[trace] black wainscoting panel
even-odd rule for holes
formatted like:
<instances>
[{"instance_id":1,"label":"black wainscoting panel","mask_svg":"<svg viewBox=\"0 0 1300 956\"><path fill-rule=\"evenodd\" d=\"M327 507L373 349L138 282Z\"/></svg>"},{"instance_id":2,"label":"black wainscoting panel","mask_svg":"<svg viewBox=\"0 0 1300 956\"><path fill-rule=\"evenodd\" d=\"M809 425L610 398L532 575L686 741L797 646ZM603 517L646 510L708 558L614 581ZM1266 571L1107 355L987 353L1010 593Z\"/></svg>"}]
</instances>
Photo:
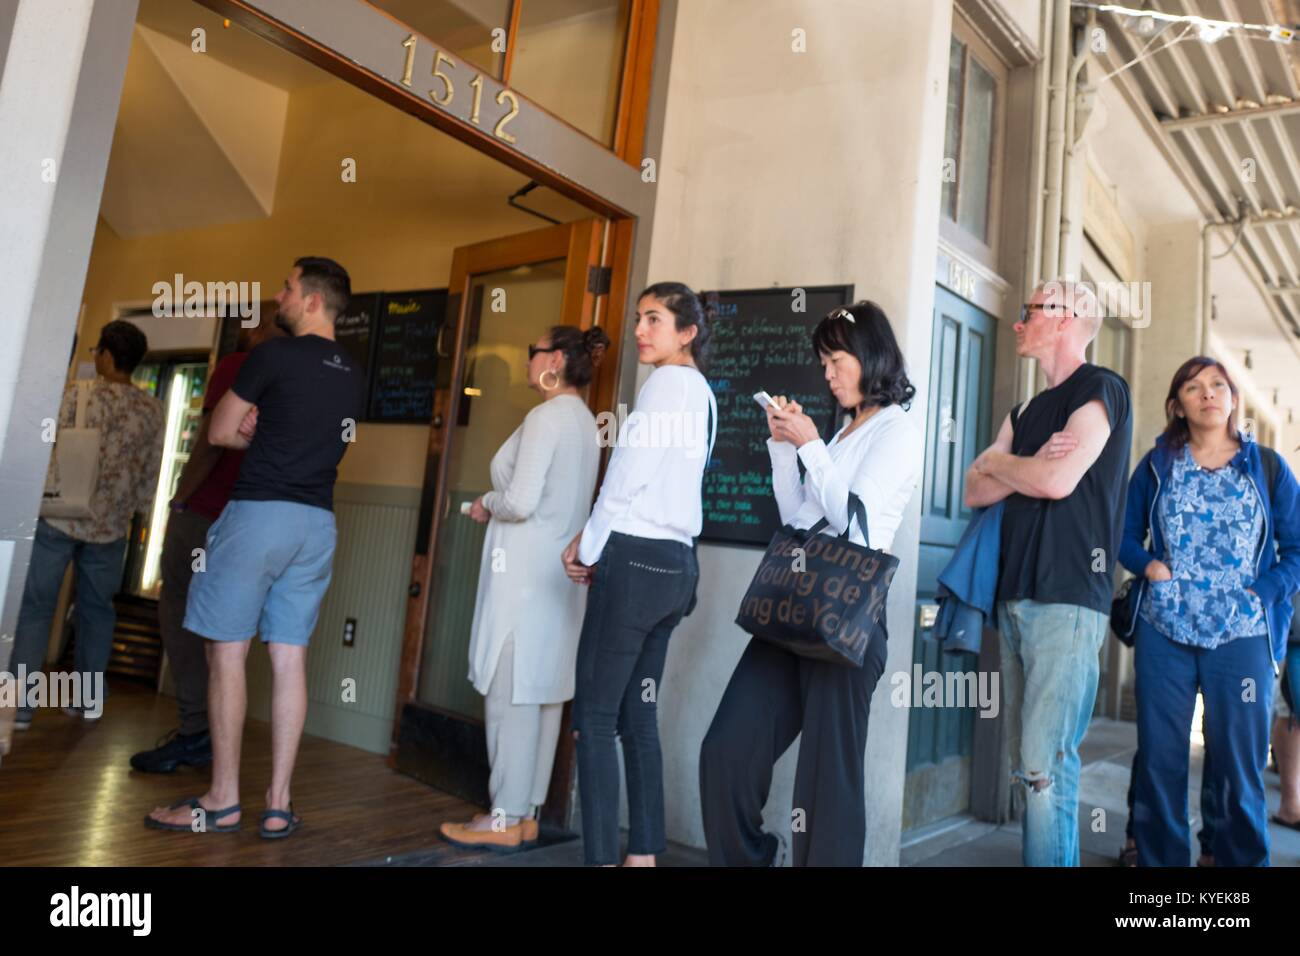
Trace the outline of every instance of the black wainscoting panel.
<instances>
[{"instance_id":1,"label":"black wainscoting panel","mask_svg":"<svg viewBox=\"0 0 1300 956\"><path fill-rule=\"evenodd\" d=\"M488 786L490 771L487 755L485 729L483 725L421 704L409 703L403 708L400 724L397 770L422 782L486 808L489 802Z\"/></svg>"}]
</instances>

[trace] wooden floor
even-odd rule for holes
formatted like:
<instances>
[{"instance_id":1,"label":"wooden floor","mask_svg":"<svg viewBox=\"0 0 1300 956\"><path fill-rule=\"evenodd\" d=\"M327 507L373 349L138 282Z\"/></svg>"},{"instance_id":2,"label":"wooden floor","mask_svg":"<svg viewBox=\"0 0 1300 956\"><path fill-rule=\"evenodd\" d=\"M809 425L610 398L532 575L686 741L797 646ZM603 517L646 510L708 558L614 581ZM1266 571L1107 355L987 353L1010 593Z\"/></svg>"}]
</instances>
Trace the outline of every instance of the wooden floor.
<instances>
[{"instance_id":1,"label":"wooden floor","mask_svg":"<svg viewBox=\"0 0 1300 956\"><path fill-rule=\"evenodd\" d=\"M315 737L304 737L293 782L294 805L305 825L288 839L263 840L257 832L270 772L269 724L250 720L245 731L241 783L244 826L238 833L176 833L147 830L141 821L151 808L205 792L209 769L180 768L173 774L140 774L130 768L129 757L146 748L177 724L175 701L128 682L112 683L102 719L89 724L54 710L39 710L30 730L13 734L11 750L0 765L0 865L74 866L324 866L376 861L443 845L436 830L443 820L466 820L476 811L472 805L390 770L381 756ZM444 863L477 856L481 851L439 853Z\"/></svg>"}]
</instances>

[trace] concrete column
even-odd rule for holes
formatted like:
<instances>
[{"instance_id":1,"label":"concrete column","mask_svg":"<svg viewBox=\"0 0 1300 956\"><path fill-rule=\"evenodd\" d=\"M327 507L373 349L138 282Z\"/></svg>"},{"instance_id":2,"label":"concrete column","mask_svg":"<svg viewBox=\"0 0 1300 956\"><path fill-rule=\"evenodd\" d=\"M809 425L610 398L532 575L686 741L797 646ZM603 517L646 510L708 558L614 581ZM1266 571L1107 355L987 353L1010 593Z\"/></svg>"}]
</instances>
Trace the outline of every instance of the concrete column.
<instances>
[{"instance_id":1,"label":"concrete column","mask_svg":"<svg viewBox=\"0 0 1300 956\"><path fill-rule=\"evenodd\" d=\"M877 301L892 321L918 394L908 417L924 433L940 201L951 4L868 0L750 0L738 16L735 3L682 3L678 5L649 269L649 280L680 280L703 289L854 283L856 296ZM659 711L664 752L668 837L697 846L703 845L698 783L699 748L728 680L749 638L733 622L761 554L758 549L704 544L700 549L700 606L673 634ZM921 491L919 487L892 546L901 561L888 606L889 658L873 701L866 755L867 865L892 865L898 861L909 710L890 707L890 675L911 667ZM777 764L766 815L769 828L790 832L796 744Z\"/></svg>"},{"instance_id":2,"label":"concrete column","mask_svg":"<svg viewBox=\"0 0 1300 956\"><path fill-rule=\"evenodd\" d=\"M1190 221L1149 227L1145 252L1146 276L1151 283L1150 298L1151 321L1149 327L1133 331L1134 367L1132 388L1135 407L1134 430L1136 454L1145 453L1165 426L1164 400L1174 373L1180 365L1196 352L1201 320L1201 267L1200 222Z\"/></svg>"},{"instance_id":3,"label":"concrete column","mask_svg":"<svg viewBox=\"0 0 1300 956\"><path fill-rule=\"evenodd\" d=\"M42 421L56 416L66 376L137 9L137 0L10 0L0 12L0 209L5 210L5 241L0 246L0 285L8 298L0 319L5 346L0 353L0 670L7 668L51 446L42 439ZM8 751L11 714L0 711L0 755Z\"/></svg>"}]
</instances>

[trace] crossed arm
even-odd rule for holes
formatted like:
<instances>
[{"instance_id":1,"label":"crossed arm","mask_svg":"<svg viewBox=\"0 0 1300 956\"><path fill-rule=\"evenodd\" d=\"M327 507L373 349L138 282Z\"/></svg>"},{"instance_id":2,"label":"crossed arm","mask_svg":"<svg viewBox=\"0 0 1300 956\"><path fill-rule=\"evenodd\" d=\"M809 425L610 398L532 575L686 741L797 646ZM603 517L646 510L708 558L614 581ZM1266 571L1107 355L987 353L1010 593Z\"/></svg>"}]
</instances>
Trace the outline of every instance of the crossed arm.
<instances>
[{"instance_id":1,"label":"crossed arm","mask_svg":"<svg viewBox=\"0 0 1300 956\"><path fill-rule=\"evenodd\" d=\"M208 431L208 440L213 446L243 450L249 447L255 430L257 418L257 410L255 405L239 397L232 388L227 390L213 410Z\"/></svg>"},{"instance_id":2,"label":"crossed arm","mask_svg":"<svg viewBox=\"0 0 1300 956\"><path fill-rule=\"evenodd\" d=\"M1072 413L1063 431L1055 434L1032 456L1019 456L1011 453L1012 431L1009 414L1004 420L994 443L974 460L966 475L964 499L967 507L985 507L1016 493L1035 498L1062 499L1072 493L1083 476L1099 457L1110 434L1110 424L1105 407L1100 400L1092 400Z\"/></svg>"},{"instance_id":3,"label":"crossed arm","mask_svg":"<svg viewBox=\"0 0 1300 956\"><path fill-rule=\"evenodd\" d=\"M223 450L211 443L209 434L213 412L205 412L202 417L199 431L191 450L189 458L182 471L173 497L174 501L184 503L203 485L221 457Z\"/></svg>"}]
</instances>

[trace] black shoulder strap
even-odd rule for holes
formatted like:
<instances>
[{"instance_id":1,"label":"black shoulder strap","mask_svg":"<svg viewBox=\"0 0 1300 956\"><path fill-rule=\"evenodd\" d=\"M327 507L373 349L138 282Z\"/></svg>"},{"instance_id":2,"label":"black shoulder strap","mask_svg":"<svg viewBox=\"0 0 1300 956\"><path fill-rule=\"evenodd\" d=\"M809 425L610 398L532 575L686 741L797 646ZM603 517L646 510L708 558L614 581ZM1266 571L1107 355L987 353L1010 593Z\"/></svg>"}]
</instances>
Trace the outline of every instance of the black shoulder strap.
<instances>
[{"instance_id":1,"label":"black shoulder strap","mask_svg":"<svg viewBox=\"0 0 1300 956\"><path fill-rule=\"evenodd\" d=\"M870 547L868 527L865 507L861 500L854 492L850 491L848 497L848 520L845 530L838 537L842 539L848 539L853 520L856 518L864 541ZM829 525L829 518L823 517L803 533L809 537L820 532Z\"/></svg>"},{"instance_id":2,"label":"black shoulder strap","mask_svg":"<svg viewBox=\"0 0 1300 956\"><path fill-rule=\"evenodd\" d=\"M1017 403L1012 409L1010 413L1010 419L1013 430L1016 428L1019 416L1022 409L1022 403Z\"/></svg>"},{"instance_id":3,"label":"black shoulder strap","mask_svg":"<svg viewBox=\"0 0 1300 956\"><path fill-rule=\"evenodd\" d=\"M707 438L705 469L707 470L712 451L714 444L714 423L713 402L708 400L707 421Z\"/></svg>"},{"instance_id":4,"label":"black shoulder strap","mask_svg":"<svg viewBox=\"0 0 1300 956\"><path fill-rule=\"evenodd\" d=\"M1273 498L1280 469L1280 460L1276 450L1261 445L1259 448L1262 466L1270 499Z\"/></svg>"},{"instance_id":5,"label":"black shoulder strap","mask_svg":"<svg viewBox=\"0 0 1300 956\"><path fill-rule=\"evenodd\" d=\"M713 446L714 428L713 401L708 401L707 424L708 443L706 447L705 470L707 472ZM692 546L698 555L698 544L699 536L693 538Z\"/></svg>"},{"instance_id":6,"label":"black shoulder strap","mask_svg":"<svg viewBox=\"0 0 1300 956\"><path fill-rule=\"evenodd\" d=\"M859 527L865 543L870 547L869 533L865 506L856 494L850 491L848 498L849 525L851 525L853 517L857 518ZM847 538L850 528L846 526L845 532L841 537Z\"/></svg>"}]
</instances>

